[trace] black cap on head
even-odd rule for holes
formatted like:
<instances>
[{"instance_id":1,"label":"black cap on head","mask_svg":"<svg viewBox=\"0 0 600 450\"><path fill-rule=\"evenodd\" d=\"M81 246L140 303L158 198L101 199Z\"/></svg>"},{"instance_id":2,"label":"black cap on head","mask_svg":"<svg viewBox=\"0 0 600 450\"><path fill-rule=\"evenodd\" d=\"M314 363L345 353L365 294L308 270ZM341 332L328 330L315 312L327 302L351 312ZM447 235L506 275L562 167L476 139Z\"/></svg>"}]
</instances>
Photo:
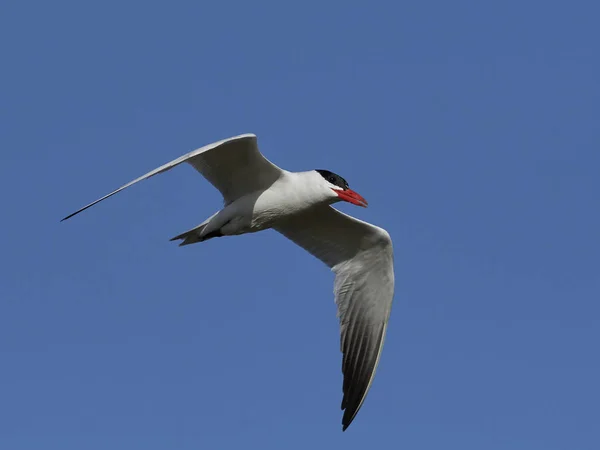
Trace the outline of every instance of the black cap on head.
<instances>
[{"instance_id":1,"label":"black cap on head","mask_svg":"<svg viewBox=\"0 0 600 450\"><path fill-rule=\"evenodd\" d=\"M345 190L350 188L345 179L338 175L330 171L326 170L316 170L324 179L330 183L335 185Z\"/></svg>"}]
</instances>

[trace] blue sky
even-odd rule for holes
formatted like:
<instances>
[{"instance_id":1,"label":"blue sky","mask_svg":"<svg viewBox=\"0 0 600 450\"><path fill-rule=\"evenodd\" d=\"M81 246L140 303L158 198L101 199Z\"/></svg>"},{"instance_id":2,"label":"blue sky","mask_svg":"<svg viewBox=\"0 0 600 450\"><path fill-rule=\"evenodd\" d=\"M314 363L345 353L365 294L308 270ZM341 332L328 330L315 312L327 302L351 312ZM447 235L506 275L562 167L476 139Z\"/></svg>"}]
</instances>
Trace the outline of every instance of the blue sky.
<instances>
[{"instance_id":1,"label":"blue sky","mask_svg":"<svg viewBox=\"0 0 600 450\"><path fill-rule=\"evenodd\" d=\"M78 2L4 2L0 16L0 129L2 210L0 308L0 448L12 449L303 449L310 448L511 449L596 449L600 447L600 271L600 126L600 37L597 2L450 1L354 3L344 2ZM267 158L292 171L326 167L344 176L371 203L367 210L345 205L340 208L387 229L395 241L397 290L386 344L376 379L365 405L348 431L341 433L341 359L331 273L321 263L274 232L217 240L180 249L167 239L199 223L220 207L220 195L189 167L181 167L132 188L63 224L58 219L131 179L190 150L222 138L254 131Z\"/></svg>"}]
</instances>

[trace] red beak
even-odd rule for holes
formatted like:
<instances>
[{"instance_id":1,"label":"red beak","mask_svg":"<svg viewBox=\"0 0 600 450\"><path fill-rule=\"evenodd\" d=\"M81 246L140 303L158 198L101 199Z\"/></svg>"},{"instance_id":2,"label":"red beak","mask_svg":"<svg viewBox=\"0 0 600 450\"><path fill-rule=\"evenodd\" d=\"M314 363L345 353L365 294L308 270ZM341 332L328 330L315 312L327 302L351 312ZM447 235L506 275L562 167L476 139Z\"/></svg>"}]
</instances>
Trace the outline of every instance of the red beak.
<instances>
[{"instance_id":1,"label":"red beak","mask_svg":"<svg viewBox=\"0 0 600 450\"><path fill-rule=\"evenodd\" d=\"M344 201L351 203L355 205L363 207L367 207L368 203L363 197L354 191L350 189L344 190L334 190L338 197Z\"/></svg>"}]
</instances>

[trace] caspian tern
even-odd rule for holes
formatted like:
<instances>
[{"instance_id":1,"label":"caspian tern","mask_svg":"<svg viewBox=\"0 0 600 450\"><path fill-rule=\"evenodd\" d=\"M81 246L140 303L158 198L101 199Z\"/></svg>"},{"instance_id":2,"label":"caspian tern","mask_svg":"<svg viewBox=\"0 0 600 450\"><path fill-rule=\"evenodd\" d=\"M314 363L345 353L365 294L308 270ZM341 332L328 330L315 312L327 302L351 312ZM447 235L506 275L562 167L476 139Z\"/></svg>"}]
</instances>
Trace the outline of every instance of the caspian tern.
<instances>
[{"instance_id":1,"label":"caspian tern","mask_svg":"<svg viewBox=\"0 0 600 450\"><path fill-rule=\"evenodd\" d=\"M345 214L329 206L342 200L363 207L367 207L367 201L351 189L341 176L326 170L314 170L303 172L289 172L278 167L266 159L259 150L256 135L243 134L202 147L153 170L67 216L65 220L136 183L168 170L184 162L189 163L220 191L224 199L224 207L199 225L170 239L183 241L178 245L187 245L205 241L212 238L250 233L272 228L303 248L330 267L335 274L334 291L341 328L342 370L343 374L342 429L346 430L361 407L370 388L379 362L391 309L394 290L393 252L391 238L385 230Z\"/></svg>"}]
</instances>

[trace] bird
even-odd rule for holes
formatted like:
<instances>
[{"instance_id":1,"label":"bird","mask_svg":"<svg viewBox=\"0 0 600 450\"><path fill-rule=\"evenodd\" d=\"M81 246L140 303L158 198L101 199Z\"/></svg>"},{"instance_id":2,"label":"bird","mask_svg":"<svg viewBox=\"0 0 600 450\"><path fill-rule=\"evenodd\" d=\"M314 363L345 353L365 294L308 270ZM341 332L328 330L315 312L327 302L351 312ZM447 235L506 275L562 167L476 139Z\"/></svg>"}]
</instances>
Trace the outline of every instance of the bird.
<instances>
[{"instance_id":1,"label":"bird","mask_svg":"<svg viewBox=\"0 0 600 450\"><path fill-rule=\"evenodd\" d=\"M326 264L334 272L334 295L340 327L340 347L342 354L343 394L341 408L343 412L342 431L347 429L361 408L373 381L383 347L394 294L394 257L391 237L385 229L360 220L333 208L333 204L343 201L362 207L367 207L367 200L350 188L346 180L336 173L322 169L299 172L293 172L282 169L268 160L259 149L256 134L247 133L222 140L194 150L139 177L63 218L62 222L133 185L184 163L188 163L209 181L223 196L223 207L197 226L172 238L182 246L203 242L214 238L252 233L272 228Z\"/></svg>"}]
</instances>

